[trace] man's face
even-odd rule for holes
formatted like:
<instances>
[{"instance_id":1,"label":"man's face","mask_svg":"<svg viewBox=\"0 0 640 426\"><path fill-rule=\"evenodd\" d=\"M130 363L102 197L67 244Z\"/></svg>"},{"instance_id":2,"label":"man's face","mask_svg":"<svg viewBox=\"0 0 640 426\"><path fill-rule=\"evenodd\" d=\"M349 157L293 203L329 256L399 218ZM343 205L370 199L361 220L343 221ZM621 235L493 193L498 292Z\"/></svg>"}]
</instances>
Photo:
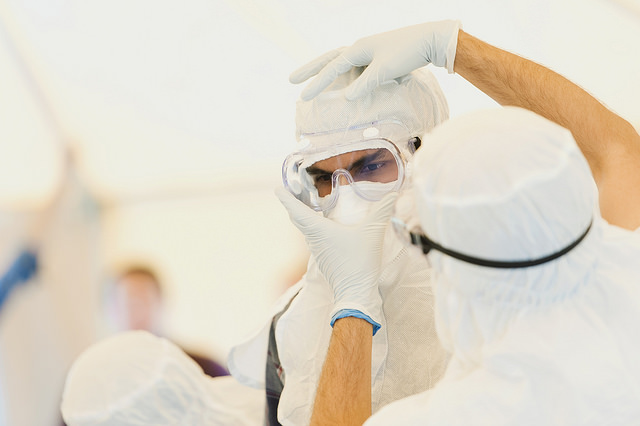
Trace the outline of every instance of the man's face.
<instances>
[{"instance_id":1,"label":"man's face","mask_svg":"<svg viewBox=\"0 0 640 426\"><path fill-rule=\"evenodd\" d=\"M319 161L307 168L307 172L312 179L320 197L323 197L330 194L332 190L332 179L335 171L341 169L346 170L351 176L354 182L366 181L384 183L392 182L398 179L398 168L396 160L391 152L386 149L366 149L345 153ZM348 184L346 177L342 173L339 177L340 184Z\"/></svg>"},{"instance_id":2,"label":"man's face","mask_svg":"<svg viewBox=\"0 0 640 426\"><path fill-rule=\"evenodd\" d=\"M161 298L158 287L153 278L145 274L134 273L122 276L115 285L115 314L116 316L115 321L122 330L144 330L155 333L159 332L162 306Z\"/></svg>"}]
</instances>

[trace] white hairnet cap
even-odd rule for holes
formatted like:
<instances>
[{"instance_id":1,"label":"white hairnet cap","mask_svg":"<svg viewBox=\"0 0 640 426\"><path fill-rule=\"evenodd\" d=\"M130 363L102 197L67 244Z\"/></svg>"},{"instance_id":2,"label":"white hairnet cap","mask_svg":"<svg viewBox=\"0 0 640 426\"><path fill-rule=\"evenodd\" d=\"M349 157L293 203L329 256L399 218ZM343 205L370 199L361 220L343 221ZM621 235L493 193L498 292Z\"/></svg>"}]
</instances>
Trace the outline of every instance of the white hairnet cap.
<instances>
[{"instance_id":1,"label":"white hairnet cap","mask_svg":"<svg viewBox=\"0 0 640 426\"><path fill-rule=\"evenodd\" d=\"M428 237L445 247L476 257L507 261L533 259L554 253L569 245L583 233L592 219L595 203L595 193L589 167L568 130L526 110L511 107L474 113L450 121L435 129L415 158L414 182L421 223Z\"/></svg>"},{"instance_id":2,"label":"white hairnet cap","mask_svg":"<svg viewBox=\"0 0 640 426\"><path fill-rule=\"evenodd\" d=\"M472 113L446 122L434 130L416 155L413 180L416 203L422 229L430 239L447 248L477 258L501 261L517 261L538 259L555 253L569 246L583 234L596 215L596 190L588 165L578 148L569 131L531 112L513 107ZM430 258L436 274L440 292L454 291L478 300L483 299L490 308L500 304L498 311L504 318L522 306L558 299L568 294L577 286L582 284L593 268L595 253L593 244L601 230L595 225L580 244L561 258L535 267L505 270L471 265L434 251ZM440 309L443 315L451 309ZM446 299L438 297L438 304Z\"/></svg>"},{"instance_id":3,"label":"white hairnet cap","mask_svg":"<svg viewBox=\"0 0 640 426\"><path fill-rule=\"evenodd\" d=\"M305 134L337 130L384 120L398 120L407 128L410 135L421 137L435 126L448 118L448 105L437 81L430 71L423 69L419 69L403 77L384 83L362 98L350 101L345 98L343 90L361 74L364 68L354 68L350 71L341 75L327 88L315 98L309 101L298 100L296 108L296 135L298 140Z\"/></svg>"},{"instance_id":4,"label":"white hairnet cap","mask_svg":"<svg viewBox=\"0 0 640 426\"><path fill-rule=\"evenodd\" d=\"M209 404L206 387L207 379L198 365L173 343L144 331L132 331L119 334L101 341L85 350L77 359L68 374L61 407L64 420L70 426L97 425L188 425L211 424L212 409Z\"/></svg>"}]
</instances>

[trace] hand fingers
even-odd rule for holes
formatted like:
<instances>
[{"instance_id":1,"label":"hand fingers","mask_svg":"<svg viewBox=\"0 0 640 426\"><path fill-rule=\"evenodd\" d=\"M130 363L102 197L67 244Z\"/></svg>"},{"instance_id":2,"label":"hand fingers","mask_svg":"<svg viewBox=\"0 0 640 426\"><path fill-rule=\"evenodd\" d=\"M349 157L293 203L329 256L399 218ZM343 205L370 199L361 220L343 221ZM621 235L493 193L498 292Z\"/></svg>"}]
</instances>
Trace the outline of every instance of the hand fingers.
<instances>
[{"instance_id":1,"label":"hand fingers","mask_svg":"<svg viewBox=\"0 0 640 426\"><path fill-rule=\"evenodd\" d=\"M292 222L296 227L304 233L310 227L320 222L323 218L319 216L310 208L292 195L289 191L282 187L278 187L274 192L287 211Z\"/></svg>"},{"instance_id":2,"label":"hand fingers","mask_svg":"<svg viewBox=\"0 0 640 426\"><path fill-rule=\"evenodd\" d=\"M301 94L301 100L306 101L311 100L327 87L340 75L350 70L354 65L344 55L340 55L329 63L320 71L312 82L305 88Z\"/></svg>"},{"instance_id":3,"label":"hand fingers","mask_svg":"<svg viewBox=\"0 0 640 426\"><path fill-rule=\"evenodd\" d=\"M289 81L294 84L302 83L319 72L329 63L341 54L344 49L344 47L329 51L300 67L290 74Z\"/></svg>"},{"instance_id":4,"label":"hand fingers","mask_svg":"<svg viewBox=\"0 0 640 426\"><path fill-rule=\"evenodd\" d=\"M399 193L397 192L393 192L386 195L380 202L377 209L369 213L366 223L384 223L388 222L394 210L395 206Z\"/></svg>"},{"instance_id":5,"label":"hand fingers","mask_svg":"<svg viewBox=\"0 0 640 426\"><path fill-rule=\"evenodd\" d=\"M346 99L351 101L362 97L371 91L381 83L379 76L380 70L375 61L368 66L358 78L345 89L345 95Z\"/></svg>"}]
</instances>

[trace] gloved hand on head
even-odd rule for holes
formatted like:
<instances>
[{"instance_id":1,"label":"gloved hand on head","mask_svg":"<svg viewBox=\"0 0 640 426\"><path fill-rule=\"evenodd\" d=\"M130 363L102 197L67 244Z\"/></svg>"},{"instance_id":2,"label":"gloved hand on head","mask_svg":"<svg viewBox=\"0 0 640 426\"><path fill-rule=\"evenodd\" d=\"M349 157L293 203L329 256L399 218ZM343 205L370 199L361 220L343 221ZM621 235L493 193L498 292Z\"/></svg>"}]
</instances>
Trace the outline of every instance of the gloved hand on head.
<instances>
[{"instance_id":1,"label":"gloved hand on head","mask_svg":"<svg viewBox=\"0 0 640 426\"><path fill-rule=\"evenodd\" d=\"M366 320L372 324L374 334L380 327L382 315L382 303L377 284L380 268L384 235L398 194L394 192L387 195L375 205L362 222L356 225L344 225L323 217L298 200L284 188L277 188L276 194L288 212L292 222L304 235L310 251L323 275L333 288L334 296L334 308L331 313L331 326L337 319L347 316L355 316Z\"/></svg>"},{"instance_id":2,"label":"gloved hand on head","mask_svg":"<svg viewBox=\"0 0 640 426\"><path fill-rule=\"evenodd\" d=\"M295 84L303 82L315 75L318 76L302 91L301 98L306 101L315 97L334 81L336 77L355 67L367 66L367 68L357 80L344 90L347 100L357 99L384 82L403 76L430 63L440 67L445 67L452 74L457 46L458 31L461 27L460 21L446 20L415 25L359 39L352 46L333 50L324 54L293 72L290 76L290 82Z\"/></svg>"}]
</instances>

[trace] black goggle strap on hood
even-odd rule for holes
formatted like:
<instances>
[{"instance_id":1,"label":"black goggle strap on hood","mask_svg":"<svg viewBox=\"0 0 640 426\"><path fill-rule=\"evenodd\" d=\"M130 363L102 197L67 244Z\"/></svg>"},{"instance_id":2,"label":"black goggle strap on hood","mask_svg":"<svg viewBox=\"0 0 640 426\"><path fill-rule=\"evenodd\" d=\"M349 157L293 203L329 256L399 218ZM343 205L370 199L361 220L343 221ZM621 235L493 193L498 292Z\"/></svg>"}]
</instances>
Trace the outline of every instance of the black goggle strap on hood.
<instances>
[{"instance_id":1,"label":"black goggle strap on hood","mask_svg":"<svg viewBox=\"0 0 640 426\"><path fill-rule=\"evenodd\" d=\"M525 268L539 265L551 261L560 257L567 253L577 246L586 236L591 228L593 222L590 222L589 226L579 238L571 244L558 252L552 254L538 259L518 261L505 261L487 260L466 255L446 248L438 244L422 234L410 232L411 243L421 247L424 254L429 253L432 249L459 260L475 265L494 268L508 268L512 269L519 268Z\"/></svg>"}]
</instances>

